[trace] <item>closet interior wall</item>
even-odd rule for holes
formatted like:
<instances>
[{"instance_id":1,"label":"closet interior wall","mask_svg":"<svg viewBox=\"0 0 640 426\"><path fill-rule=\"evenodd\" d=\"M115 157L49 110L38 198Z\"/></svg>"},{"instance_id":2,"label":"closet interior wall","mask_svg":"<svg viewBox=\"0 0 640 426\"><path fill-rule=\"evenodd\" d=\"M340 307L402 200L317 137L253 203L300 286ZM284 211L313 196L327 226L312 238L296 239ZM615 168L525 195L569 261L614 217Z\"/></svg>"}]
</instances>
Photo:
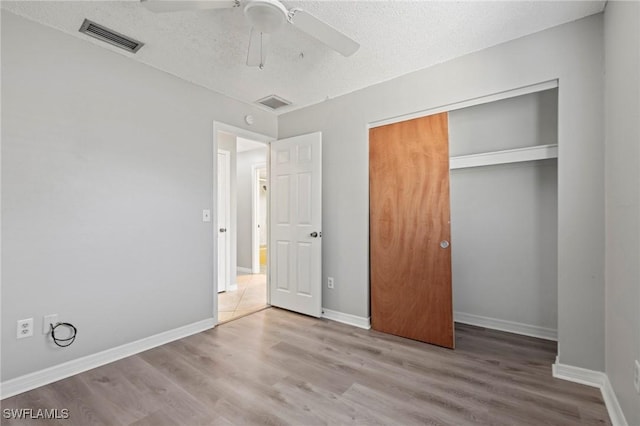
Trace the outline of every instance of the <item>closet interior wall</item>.
<instances>
[{"instance_id":1,"label":"closet interior wall","mask_svg":"<svg viewBox=\"0 0 640 426\"><path fill-rule=\"evenodd\" d=\"M453 296L455 319L464 322L478 322L515 323L516 328L553 337L557 332L557 208L557 159L542 160L454 169L450 171ZM557 144L558 91L554 89L453 111L449 115L450 153L451 157L551 144Z\"/></svg>"}]
</instances>

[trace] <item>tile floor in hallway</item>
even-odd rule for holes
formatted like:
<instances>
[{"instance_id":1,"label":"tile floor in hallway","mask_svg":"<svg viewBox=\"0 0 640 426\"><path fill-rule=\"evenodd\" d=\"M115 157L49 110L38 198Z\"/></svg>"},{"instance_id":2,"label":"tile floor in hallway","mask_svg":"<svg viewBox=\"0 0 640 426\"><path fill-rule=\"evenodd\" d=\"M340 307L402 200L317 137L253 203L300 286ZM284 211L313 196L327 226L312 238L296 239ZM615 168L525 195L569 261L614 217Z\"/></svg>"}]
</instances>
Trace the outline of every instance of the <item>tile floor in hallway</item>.
<instances>
[{"instance_id":1,"label":"tile floor in hallway","mask_svg":"<svg viewBox=\"0 0 640 426\"><path fill-rule=\"evenodd\" d=\"M223 322L257 311L266 307L267 303L266 274L238 274L237 278L238 290L223 292L218 294L218 318L219 322Z\"/></svg>"}]
</instances>

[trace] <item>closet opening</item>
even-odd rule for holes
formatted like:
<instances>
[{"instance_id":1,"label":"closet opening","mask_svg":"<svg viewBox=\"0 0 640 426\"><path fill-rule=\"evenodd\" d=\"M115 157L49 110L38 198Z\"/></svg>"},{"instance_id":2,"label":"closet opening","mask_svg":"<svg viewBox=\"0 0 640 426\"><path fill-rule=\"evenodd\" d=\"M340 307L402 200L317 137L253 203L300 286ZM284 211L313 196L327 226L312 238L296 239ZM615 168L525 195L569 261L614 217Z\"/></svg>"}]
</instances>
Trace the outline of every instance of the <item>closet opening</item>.
<instances>
[{"instance_id":1,"label":"closet opening","mask_svg":"<svg viewBox=\"0 0 640 426\"><path fill-rule=\"evenodd\" d=\"M558 186L558 94L557 83L542 85L539 90L515 91L511 95L472 105L458 104L448 109L449 193L450 224L451 284L456 350L487 354L503 349L520 359L552 365L557 353ZM422 303L410 293L391 306L374 309L376 286L390 286L396 290L401 286L382 271L371 269L372 325L399 320L384 317L385 312L403 312L411 304ZM387 241L398 241L412 236L395 234L402 228L389 225L384 230ZM439 243L440 235L432 235L406 250L425 250L422 245ZM384 264L384 259L377 259L372 245L370 265ZM377 223L370 219L371 235L375 235ZM423 310L424 315L437 315L436 309ZM370 169L375 168L375 158L370 158ZM442 320L434 317L428 322L435 323ZM372 180L370 188L378 188ZM443 208L435 204L428 208ZM370 209L377 208L372 201ZM384 190L394 191L393 186ZM434 114L447 110L439 109Z\"/></svg>"},{"instance_id":2,"label":"closet opening","mask_svg":"<svg viewBox=\"0 0 640 426\"><path fill-rule=\"evenodd\" d=\"M558 94L557 88L453 111L449 113L452 262L454 318L459 336L471 340L479 327L543 339L537 342L533 339L499 333L491 333L504 339L504 343L539 344L544 361L553 364L556 355L558 294L557 286L558 196L557 128ZM517 354L517 345L509 348Z\"/></svg>"}]
</instances>

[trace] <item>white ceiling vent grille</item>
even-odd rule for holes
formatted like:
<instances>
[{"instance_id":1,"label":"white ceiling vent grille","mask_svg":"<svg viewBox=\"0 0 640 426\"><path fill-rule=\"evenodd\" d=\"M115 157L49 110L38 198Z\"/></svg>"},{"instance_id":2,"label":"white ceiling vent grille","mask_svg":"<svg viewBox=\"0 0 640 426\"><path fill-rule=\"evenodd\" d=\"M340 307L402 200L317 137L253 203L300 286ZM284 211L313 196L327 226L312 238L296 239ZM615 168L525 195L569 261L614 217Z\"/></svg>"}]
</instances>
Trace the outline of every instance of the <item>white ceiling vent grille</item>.
<instances>
[{"instance_id":1,"label":"white ceiling vent grille","mask_svg":"<svg viewBox=\"0 0 640 426\"><path fill-rule=\"evenodd\" d=\"M291 102L279 97L275 95L270 95L255 102L267 107L273 110L279 109L279 108L290 105Z\"/></svg>"},{"instance_id":2,"label":"white ceiling vent grille","mask_svg":"<svg viewBox=\"0 0 640 426\"><path fill-rule=\"evenodd\" d=\"M143 43L123 35L87 19L85 19L79 31L97 39L103 41L132 53L135 53L145 44Z\"/></svg>"}]
</instances>

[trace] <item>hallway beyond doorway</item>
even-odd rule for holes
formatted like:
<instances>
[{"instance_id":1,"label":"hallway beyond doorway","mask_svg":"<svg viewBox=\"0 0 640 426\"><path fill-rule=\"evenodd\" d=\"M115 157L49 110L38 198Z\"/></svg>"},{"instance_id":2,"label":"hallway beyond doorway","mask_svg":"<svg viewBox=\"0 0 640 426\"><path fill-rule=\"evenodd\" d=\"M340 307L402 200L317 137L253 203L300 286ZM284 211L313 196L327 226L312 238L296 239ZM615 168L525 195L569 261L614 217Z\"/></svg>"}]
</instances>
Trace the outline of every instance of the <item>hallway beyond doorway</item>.
<instances>
[{"instance_id":1,"label":"hallway beyond doorway","mask_svg":"<svg viewBox=\"0 0 640 426\"><path fill-rule=\"evenodd\" d=\"M223 292L218 294L218 319L219 323L228 321L260 310L268 306L267 301L266 274L261 273L259 274L238 274L237 279L238 286L237 290Z\"/></svg>"}]
</instances>

